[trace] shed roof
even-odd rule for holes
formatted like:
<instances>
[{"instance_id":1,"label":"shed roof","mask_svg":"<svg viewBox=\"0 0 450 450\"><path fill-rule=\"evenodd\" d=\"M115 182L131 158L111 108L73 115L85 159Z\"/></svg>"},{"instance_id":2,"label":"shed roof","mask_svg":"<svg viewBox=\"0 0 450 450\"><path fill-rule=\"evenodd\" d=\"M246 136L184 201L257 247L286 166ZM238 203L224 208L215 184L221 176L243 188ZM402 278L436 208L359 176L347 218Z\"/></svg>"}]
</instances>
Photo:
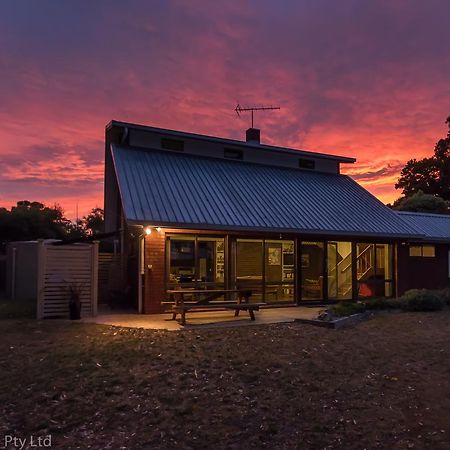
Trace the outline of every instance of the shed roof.
<instances>
[{"instance_id":1,"label":"shed roof","mask_svg":"<svg viewBox=\"0 0 450 450\"><path fill-rule=\"evenodd\" d=\"M406 222L421 232L425 237L425 239L435 241L450 241L450 215L441 214L423 213L397 211L397 214Z\"/></svg>"},{"instance_id":2,"label":"shed roof","mask_svg":"<svg viewBox=\"0 0 450 450\"><path fill-rule=\"evenodd\" d=\"M111 150L125 216L127 220L135 223L183 228L230 229L254 231L297 232L308 234L387 237L397 238L420 237L418 232L348 176L218 159L112 145Z\"/></svg>"}]
</instances>

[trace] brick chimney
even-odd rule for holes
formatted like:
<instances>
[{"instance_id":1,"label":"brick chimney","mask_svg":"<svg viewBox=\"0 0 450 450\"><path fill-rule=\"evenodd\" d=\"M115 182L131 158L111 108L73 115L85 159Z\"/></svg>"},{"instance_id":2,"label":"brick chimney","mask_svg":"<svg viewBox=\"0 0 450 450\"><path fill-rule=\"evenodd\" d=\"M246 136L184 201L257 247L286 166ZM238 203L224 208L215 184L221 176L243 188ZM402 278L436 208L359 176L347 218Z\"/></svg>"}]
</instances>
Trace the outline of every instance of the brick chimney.
<instances>
[{"instance_id":1,"label":"brick chimney","mask_svg":"<svg viewBox=\"0 0 450 450\"><path fill-rule=\"evenodd\" d=\"M250 128L246 130L246 142L249 143L255 143L259 144L260 142L260 130L255 128Z\"/></svg>"}]
</instances>

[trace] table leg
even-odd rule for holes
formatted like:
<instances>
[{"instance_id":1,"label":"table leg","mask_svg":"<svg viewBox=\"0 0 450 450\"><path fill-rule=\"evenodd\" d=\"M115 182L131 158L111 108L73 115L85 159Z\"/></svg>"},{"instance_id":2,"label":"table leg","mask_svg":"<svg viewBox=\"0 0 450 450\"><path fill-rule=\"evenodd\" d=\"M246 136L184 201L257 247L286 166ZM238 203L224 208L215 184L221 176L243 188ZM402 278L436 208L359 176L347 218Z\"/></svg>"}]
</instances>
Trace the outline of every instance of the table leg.
<instances>
[{"instance_id":1,"label":"table leg","mask_svg":"<svg viewBox=\"0 0 450 450\"><path fill-rule=\"evenodd\" d=\"M250 308L248 309L251 320L254 321L255 319L254 311Z\"/></svg>"},{"instance_id":2,"label":"table leg","mask_svg":"<svg viewBox=\"0 0 450 450\"><path fill-rule=\"evenodd\" d=\"M238 304L241 304L242 300L242 296L239 292L238 299ZM239 315L240 310L238 309L236 309L235 312L235 317L238 317Z\"/></svg>"}]
</instances>

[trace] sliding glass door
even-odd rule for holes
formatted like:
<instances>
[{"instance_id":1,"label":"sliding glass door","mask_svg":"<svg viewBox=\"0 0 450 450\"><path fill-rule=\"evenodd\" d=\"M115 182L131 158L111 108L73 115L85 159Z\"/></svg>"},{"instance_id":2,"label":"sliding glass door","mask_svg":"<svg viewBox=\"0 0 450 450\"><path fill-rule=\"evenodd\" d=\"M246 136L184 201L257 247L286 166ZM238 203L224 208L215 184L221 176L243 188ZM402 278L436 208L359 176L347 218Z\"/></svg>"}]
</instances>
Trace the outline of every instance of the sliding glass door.
<instances>
[{"instance_id":1,"label":"sliding glass door","mask_svg":"<svg viewBox=\"0 0 450 450\"><path fill-rule=\"evenodd\" d=\"M359 243L355 245L357 250L356 257L356 271L358 290L358 297L362 298L379 297L391 297L393 294L393 246L390 244L375 244Z\"/></svg>"},{"instance_id":2,"label":"sliding glass door","mask_svg":"<svg viewBox=\"0 0 450 450\"><path fill-rule=\"evenodd\" d=\"M263 240L241 239L237 239L234 244L235 264L234 270L235 286L236 289L247 289L252 291L251 301L255 302L259 302L263 301L263 265L264 251Z\"/></svg>"},{"instance_id":3,"label":"sliding glass door","mask_svg":"<svg viewBox=\"0 0 450 450\"><path fill-rule=\"evenodd\" d=\"M353 262L352 243L350 242L334 241L328 241L327 246L327 250L328 256L327 260L328 282L328 299L333 300L343 300L352 299L353 291Z\"/></svg>"},{"instance_id":4,"label":"sliding glass door","mask_svg":"<svg viewBox=\"0 0 450 450\"><path fill-rule=\"evenodd\" d=\"M295 280L295 263L294 240L236 239L233 246L235 258L234 271L234 281L236 289L247 289L252 290L251 301L256 302L262 302L273 304L294 302Z\"/></svg>"},{"instance_id":5,"label":"sliding glass door","mask_svg":"<svg viewBox=\"0 0 450 450\"><path fill-rule=\"evenodd\" d=\"M300 247L300 267L299 267L301 283L300 293L302 301L320 300L324 300L324 265L325 261L324 244L323 242L308 241L302 241Z\"/></svg>"},{"instance_id":6,"label":"sliding glass door","mask_svg":"<svg viewBox=\"0 0 450 450\"><path fill-rule=\"evenodd\" d=\"M266 303L290 303L294 302L294 282L295 276L294 241L286 240L265 240L265 287L264 291Z\"/></svg>"}]
</instances>

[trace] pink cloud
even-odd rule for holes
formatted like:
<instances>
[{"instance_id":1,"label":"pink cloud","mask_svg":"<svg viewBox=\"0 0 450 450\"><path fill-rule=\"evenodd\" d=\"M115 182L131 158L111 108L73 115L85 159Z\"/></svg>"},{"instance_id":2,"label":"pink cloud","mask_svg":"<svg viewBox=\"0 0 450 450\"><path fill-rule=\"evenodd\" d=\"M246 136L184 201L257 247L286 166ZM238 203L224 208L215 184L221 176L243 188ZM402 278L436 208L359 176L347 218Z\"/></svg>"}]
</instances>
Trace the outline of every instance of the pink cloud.
<instances>
[{"instance_id":1,"label":"pink cloud","mask_svg":"<svg viewBox=\"0 0 450 450\"><path fill-rule=\"evenodd\" d=\"M444 119L449 114L447 74L450 70L446 30L450 5L445 0L376 2L371 4L346 0L338 3L326 0L310 3L289 2L280 6L268 1L214 3L180 0L149 5L146 1L137 1L123 9L123 2L95 3L75 6L41 0L39 7L30 1L26 10L12 3L4 7L0 23L0 70L2 74L0 112L1 131L0 158L0 204L8 205L22 199L58 202L73 212L75 204L83 205L83 213L101 202L104 127L112 118L175 129L242 139L250 117L237 118L233 110L236 104L278 103L282 109L274 113L256 114L256 125L262 129L262 140L266 143L357 157L358 163L343 169L383 201L391 201L400 195L393 187L402 165L412 157L418 158L431 154L435 141L445 134Z\"/></svg>"}]
</instances>

